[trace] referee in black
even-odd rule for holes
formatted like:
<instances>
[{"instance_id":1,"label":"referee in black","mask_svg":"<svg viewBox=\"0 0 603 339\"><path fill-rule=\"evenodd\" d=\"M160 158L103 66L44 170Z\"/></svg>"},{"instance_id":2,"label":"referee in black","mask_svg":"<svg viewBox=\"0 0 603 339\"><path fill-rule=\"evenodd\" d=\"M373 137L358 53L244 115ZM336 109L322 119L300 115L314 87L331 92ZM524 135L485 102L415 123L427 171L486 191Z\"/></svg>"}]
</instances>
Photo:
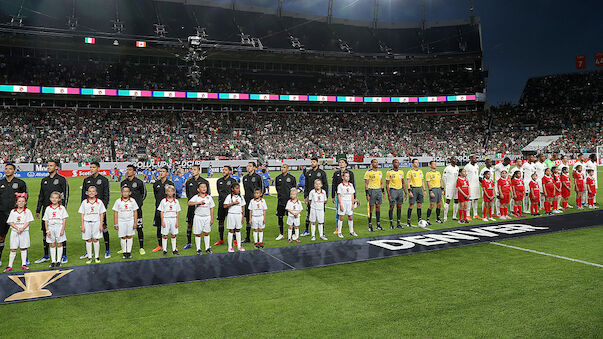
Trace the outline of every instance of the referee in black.
<instances>
[{"instance_id":1,"label":"referee in black","mask_svg":"<svg viewBox=\"0 0 603 339\"><path fill-rule=\"evenodd\" d=\"M61 195L61 203L66 207L67 207L69 195L69 187L66 178L58 174L58 170L60 163L56 160L49 160L47 166L47 170L49 175L42 179L38 199L35 218L40 219L40 212L43 216L46 209L51 203L49 198L52 192L59 192ZM37 263L41 263L50 260L49 253L49 246L46 240L46 233L43 220L41 223L41 229L43 236L44 256L34 262ZM63 244L63 255L61 259L62 263L67 263L66 240Z\"/></svg>"},{"instance_id":2,"label":"referee in black","mask_svg":"<svg viewBox=\"0 0 603 339\"><path fill-rule=\"evenodd\" d=\"M109 205L110 201L110 184L107 178L99 173L100 167L100 163L95 161L90 163L90 171L91 175L85 178L82 185L81 200L82 201L88 198L87 191L89 187L95 187L98 193L97 197L102 201L107 210L112 209ZM107 222L106 213L103 221L103 235L105 246L105 258L110 258L111 256L109 244L109 234L107 226ZM87 258L86 253L79 258L81 259Z\"/></svg>"},{"instance_id":3,"label":"referee in black","mask_svg":"<svg viewBox=\"0 0 603 339\"><path fill-rule=\"evenodd\" d=\"M251 212L249 209L249 203L254 197L254 190L259 189L263 192L263 179L260 175L255 172L257 167L255 162L249 162L247 165L247 169L248 173L242 177L242 181L244 190L244 198L246 202L245 208L246 224L246 236L243 242L246 243L250 242L251 218Z\"/></svg>"},{"instance_id":4,"label":"referee in black","mask_svg":"<svg viewBox=\"0 0 603 339\"><path fill-rule=\"evenodd\" d=\"M304 196L306 200L307 212L305 226L305 230L300 236L309 236L309 223L310 207L307 201L310 192L314 187L313 183L316 179L320 180L328 198L328 179L326 174L323 170L319 168L318 158L314 157L311 160L311 168L305 171L305 179Z\"/></svg>"},{"instance_id":5,"label":"referee in black","mask_svg":"<svg viewBox=\"0 0 603 339\"><path fill-rule=\"evenodd\" d=\"M158 245L152 252L162 251L161 219L161 214L157 209L162 200L167 196L165 190L166 186L175 186L173 182L167 178L169 171L168 167L165 166L159 169L159 179L153 185L153 189L155 200L154 222L153 224L156 228L156 233L157 237Z\"/></svg>"},{"instance_id":6,"label":"referee in black","mask_svg":"<svg viewBox=\"0 0 603 339\"><path fill-rule=\"evenodd\" d=\"M232 168L229 166L224 166L222 170L223 176L217 180L218 200L218 214L217 216L220 239L213 246L224 245L224 224L227 214L227 210L224 206L224 202L227 196L231 193L231 189L233 185L238 183L237 180L231 177Z\"/></svg>"},{"instance_id":7,"label":"referee in black","mask_svg":"<svg viewBox=\"0 0 603 339\"><path fill-rule=\"evenodd\" d=\"M198 194L198 188L202 183L206 185L207 189L207 194L211 196L211 191L209 183L206 179L201 177L200 173L201 173L200 167L197 165L192 166L192 177L185 182L185 190L188 201L193 197ZM192 229L195 210L196 206L188 206L187 213L187 243L184 248L185 249L191 248L192 234Z\"/></svg>"},{"instance_id":8,"label":"referee in black","mask_svg":"<svg viewBox=\"0 0 603 339\"><path fill-rule=\"evenodd\" d=\"M15 177L16 168L14 164L7 163L4 170L5 174L4 178L0 180L0 267L1 265L1 258L3 250L5 246L5 240L10 226L6 222L9 216L10 212L15 206L16 198L15 193L24 193L28 194L27 185L23 180Z\"/></svg>"},{"instance_id":9,"label":"referee in black","mask_svg":"<svg viewBox=\"0 0 603 339\"><path fill-rule=\"evenodd\" d=\"M143 215L142 210L143 203L146 198L147 192L145 184L142 180L137 177L137 170L135 166L131 164L127 166L126 174L126 178L120 183L120 188L126 187L130 188L131 193L131 197L135 200L139 208L137 214L138 218L136 222L137 224L137 231L140 249L139 250L140 255L144 255L146 252L144 248Z\"/></svg>"},{"instance_id":10,"label":"referee in black","mask_svg":"<svg viewBox=\"0 0 603 339\"><path fill-rule=\"evenodd\" d=\"M277 213L279 229L279 235L275 240L280 240L284 238L284 225L283 218L287 213L286 209L286 205L290 197L290 190L297 187L296 180L294 176L288 173L289 167L286 163L281 166L281 174L275 178L275 186L277 193Z\"/></svg>"}]
</instances>

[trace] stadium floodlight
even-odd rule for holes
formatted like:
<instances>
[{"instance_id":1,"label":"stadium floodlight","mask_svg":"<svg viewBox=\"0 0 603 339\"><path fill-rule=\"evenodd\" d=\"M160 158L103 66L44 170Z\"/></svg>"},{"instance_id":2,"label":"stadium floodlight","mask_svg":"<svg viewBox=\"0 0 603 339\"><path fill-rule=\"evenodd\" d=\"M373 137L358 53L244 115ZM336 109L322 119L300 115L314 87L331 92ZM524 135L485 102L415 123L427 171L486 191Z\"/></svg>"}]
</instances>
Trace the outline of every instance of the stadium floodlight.
<instances>
[{"instance_id":1,"label":"stadium floodlight","mask_svg":"<svg viewBox=\"0 0 603 339\"><path fill-rule=\"evenodd\" d=\"M20 16L11 16L11 18L10 25L13 26L22 27L23 25L23 18Z\"/></svg>"},{"instance_id":2,"label":"stadium floodlight","mask_svg":"<svg viewBox=\"0 0 603 339\"><path fill-rule=\"evenodd\" d=\"M196 36L200 38L203 41L208 40L208 34L206 33L206 29L205 27L195 26L194 29L195 27Z\"/></svg>"},{"instance_id":3,"label":"stadium floodlight","mask_svg":"<svg viewBox=\"0 0 603 339\"><path fill-rule=\"evenodd\" d=\"M115 33L119 34L123 33L124 29L124 23L122 20L121 22L119 18L114 19L116 20L111 20L112 24L112 29Z\"/></svg>"},{"instance_id":4,"label":"stadium floodlight","mask_svg":"<svg viewBox=\"0 0 603 339\"><path fill-rule=\"evenodd\" d=\"M304 51L305 49L303 43L302 45L300 41L298 38L291 35L289 35L289 39L291 44L293 48L296 48L300 50L300 51Z\"/></svg>"},{"instance_id":5,"label":"stadium floodlight","mask_svg":"<svg viewBox=\"0 0 603 339\"><path fill-rule=\"evenodd\" d=\"M253 45L251 39L250 35L244 34L242 31L239 35L239 36L241 40L241 44L244 45Z\"/></svg>"},{"instance_id":6,"label":"stadium floodlight","mask_svg":"<svg viewBox=\"0 0 603 339\"><path fill-rule=\"evenodd\" d=\"M197 36L189 36L188 39L188 43L190 47L197 47L201 45L201 37Z\"/></svg>"},{"instance_id":7,"label":"stadium floodlight","mask_svg":"<svg viewBox=\"0 0 603 339\"><path fill-rule=\"evenodd\" d=\"M70 16L72 17L68 17L67 24L68 29L71 30L75 30L77 29L78 21L76 17L74 16Z\"/></svg>"},{"instance_id":8,"label":"stadium floodlight","mask_svg":"<svg viewBox=\"0 0 603 339\"><path fill-rule=\"evenodd\" d=\"M352 53L352 50L347 43L348 42L343 41L342 39L338 39L339 44L339 48L343 51L348 53Z\"/></svg>"},{"instance_id":9,"label":"stadium floodlight","mask_svg":"<svg viewBox=\"0 0 603 339\"><path fill-rule=\"evenodd\" d=\"M166 36L167 32L165 25L158 23L157 24L153 24L153 25L155 29L155 33L158 37L163 38Z\"/></svg>"}]
</instances>

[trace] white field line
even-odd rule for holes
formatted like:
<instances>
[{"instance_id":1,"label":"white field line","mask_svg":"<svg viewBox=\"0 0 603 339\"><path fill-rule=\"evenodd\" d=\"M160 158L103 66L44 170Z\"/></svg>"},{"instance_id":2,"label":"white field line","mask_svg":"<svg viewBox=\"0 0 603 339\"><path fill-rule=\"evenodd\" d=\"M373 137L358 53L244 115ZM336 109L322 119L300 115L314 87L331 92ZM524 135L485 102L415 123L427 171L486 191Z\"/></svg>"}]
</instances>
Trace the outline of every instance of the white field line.
<instances>
[{"instance_id":1,"label":"white field line","mask_svg":"<svg viewBox=\"0 0 603 339\"><path fill-rule=\"evenodd\" d=\"M505 244L497 242L489 242L492 244L505 247L523 251L542 255L570 261L584 264L594 266L596 267L603 268L603 265L599 264L571 258L557 255L538 251L524 248Z\"/></svg>"}]
</instances>

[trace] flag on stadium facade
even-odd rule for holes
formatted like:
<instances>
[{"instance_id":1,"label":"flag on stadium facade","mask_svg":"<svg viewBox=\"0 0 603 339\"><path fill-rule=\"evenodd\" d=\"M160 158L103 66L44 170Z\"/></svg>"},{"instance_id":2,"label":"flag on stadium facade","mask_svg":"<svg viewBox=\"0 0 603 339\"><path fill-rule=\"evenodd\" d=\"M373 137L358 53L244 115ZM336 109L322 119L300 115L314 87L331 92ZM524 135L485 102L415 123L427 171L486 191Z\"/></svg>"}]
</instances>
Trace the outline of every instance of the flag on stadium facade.
<instances>
[{"instance_id":1,"label":"flag on stadium facade","mask_svg":"<svg viewBox=\"0 0 603 339\"><path fill-rule=\"evenodd\" d=\"M359 155L355 154L353 158L354 162L363 162L364 160L364 155Z\"/></svg>"},{"instance_id":2,"label":"flag on stadium facade","mask_svg":"<svg viewBox=\"0 0 603 339\"><path fill-rule=\"evenodd\" d=\"M91 37L85 37L84 42L87 44L95 44L95 38Z\"/></svg>"},{"instance_id":3,"label":"flag on stadium facade","mask_svg":"<svg viewBox=\"0 0 603 339\"><path fill-rule=\"evenodd\" d=\"M144 41L136 41L136 47L142 48L146 47L146 42Z\"/></svg>"}]
</instances>

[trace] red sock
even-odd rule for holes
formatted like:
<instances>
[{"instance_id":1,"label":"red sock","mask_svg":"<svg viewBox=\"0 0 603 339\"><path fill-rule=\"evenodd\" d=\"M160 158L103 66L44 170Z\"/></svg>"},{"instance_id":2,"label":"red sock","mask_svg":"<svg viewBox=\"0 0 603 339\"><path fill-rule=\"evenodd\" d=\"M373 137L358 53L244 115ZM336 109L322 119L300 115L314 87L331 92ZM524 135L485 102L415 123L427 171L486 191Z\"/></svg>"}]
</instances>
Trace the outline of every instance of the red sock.
<instances>
[{"instance_id":1,"label":"red sock","mask_svg":"<svg viewBox=\"0 0 603 339\"><path fill-rule=\"evenodd\" d=\"M486 218L487 216L487 209L485 206L483 209L483 217Z\"/></svg>"},{"instance_id":2,"label":"red sock","mask_svg":"<svg viewBox=\"0 0 603 339\"><path fill-rule=\"evenodd\" d=\"M547 213L551 212L550 211L550 204L549 202L545 202L544 205L546 214Z\"/></svg>"},{"instance_id":3,"label":"red sock","mask_svg":"<svg viewBox=\"0 0 603 339\"><path fill-rule=\"evenodd\" d=\"M558 201L555 197L555 200L553 202L553 210L557 210L558 208Z\"/></svg>"},{"instance_id":4,"label":"red sock","mask_svg":"<svg viewBox=\"0 0 603 339\"><path fill-rule=\"evenodd\" d=\"M562 205L564 209L567 209L568 202L566 201L562 201Z\"/></svg>"},{"instance_id":5,"label":"red sock","mask_svg":"<svg viewBox=\"0 0 603 339\"><path fill-rule=\"evenodd\" d=\"M507 214L507 210L506 212L507 208L505 207L501 207L501 212L502 216L506 216Z\"/></svg>"},{"instance_id":6,"label":"red sock","mask_svg":"<svg viewBox=\"0 0 603 339\"><path fill-rule=\"evenodd\" d=\"M576 203L578 208L581 207L582 207L582 203L581 198L576 198Z\"/></svg>"},{"instance_id":7,"label":"red sock","mask_svg":"<svg viewBox=\"0 0 603 339\"><path fill-rule=\"evenodd\" d=\"M465 220L466 218L466 213L464 209L463 208L460 212L460 214L461 220Z\"/></svg>"},{"instance_id":8,"label":"red sock","mask_svg":"<svg viewBox=\"0 0 603 339\"><path fill-rule=\"evenodd\" d=\"M492 217L492 209L490 206L488 209L488 214L491 219Z\"/></svg>"},{"instance_id":9,"label":"red sock","mask_svg":"<svg viewBox=\"0 0 603 339\"><path fill-rule=\"evenodd\" d=\"M590 197L589 196L588 201L589 206L595 205L594 204L594 198Z\"/></svg>"}]
</instances>

